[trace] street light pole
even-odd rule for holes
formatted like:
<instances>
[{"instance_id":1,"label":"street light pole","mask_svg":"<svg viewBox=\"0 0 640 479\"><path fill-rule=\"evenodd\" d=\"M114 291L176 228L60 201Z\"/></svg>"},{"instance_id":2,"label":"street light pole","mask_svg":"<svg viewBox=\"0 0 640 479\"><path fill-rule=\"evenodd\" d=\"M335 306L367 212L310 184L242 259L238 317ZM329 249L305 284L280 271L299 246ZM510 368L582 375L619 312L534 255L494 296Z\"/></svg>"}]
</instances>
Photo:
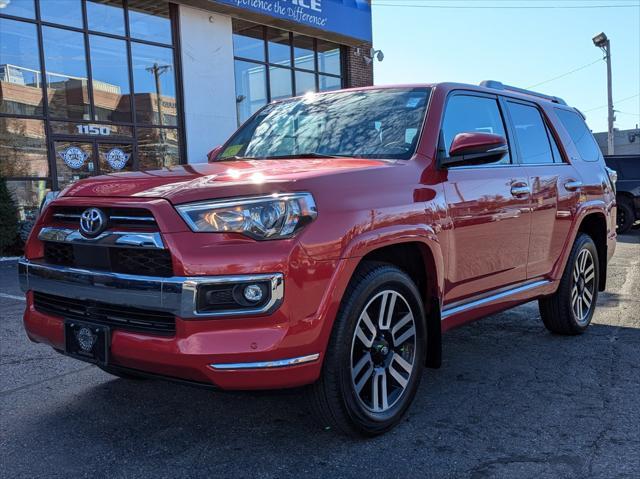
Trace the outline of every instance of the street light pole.
<instances>
[{"instance_id":1,"label":"street light pole","mask_svg":"<svg viewBox=\"0 0 640 479\"><path fill-rule=\"evenodd\" d=\"M146 68L146 70L154 75L157 101L158 119L158 124L162 127L163 125L163 113L161 95L161 89L160 76L171 69L171 65L160 65L154 62L153 66ZM160 136L163 166L165 166L166 160L165 150L166 148L166 141L164 128L160 128ZM153 104L152 106L152 112L153 110Z\"/></svg>"},{"instance_id":2,"label":"street light pole","mask_svg":"<svg viewBox=\"0 0 640 479\"><path fill-rule=\"evenodd\" d=\"M607 148L608 155L614 155L614 123L615 119L614 114L612 88L611 50L610 40L603 32L593 37L593 43L603 51L607 67L607 86L608 108L608 125Z\"/></svg>"}]
</instances>

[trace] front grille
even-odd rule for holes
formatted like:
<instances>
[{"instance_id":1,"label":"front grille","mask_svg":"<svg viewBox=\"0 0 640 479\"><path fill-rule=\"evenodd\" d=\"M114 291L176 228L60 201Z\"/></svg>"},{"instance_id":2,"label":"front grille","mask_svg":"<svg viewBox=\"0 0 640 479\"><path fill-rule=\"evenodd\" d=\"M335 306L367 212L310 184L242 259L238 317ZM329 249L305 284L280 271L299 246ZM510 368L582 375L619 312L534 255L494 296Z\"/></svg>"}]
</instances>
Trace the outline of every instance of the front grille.
<instances>
[{"instance_id":1,"label":"front grille","mask_svg":"<svg viewBox=\"0 0 640 479\"><path fill-rule=\"evenodd\" d=\"M39 312L67 319L82 320L104 325L117 329L159 334L175 334L175 317L170 313L159 311L145 310L95 301L74 299L37 292L34 292L34 307Z\"/></svg>"},{"instance_id":2,"label":"front grille","mask_svg":"<svg viewBox=\"0 0 640 479\"><path fill-rule=\"evenodd\" d=\"M158 228L155 219L150 211L142 208L101 207L100 209L108 216L108 229L118 228L139 229L157 231ZM62 224L77 227L81 214L90 206L56 206L53 210L52 214L55 221Z\"/></svg>"},{"instance_id":3,"label":"front grille","mask_svg":"<svg viewBox=\"0 0 640 479\"><path fill-rule=\"evenodd\" d=\"M50 242L44 241L44 257L47 263L58 265L126 274L163 277L171 277L173 273L171 256L168 250L160 249L107 247Z\"/></svg>"}]
</instances>

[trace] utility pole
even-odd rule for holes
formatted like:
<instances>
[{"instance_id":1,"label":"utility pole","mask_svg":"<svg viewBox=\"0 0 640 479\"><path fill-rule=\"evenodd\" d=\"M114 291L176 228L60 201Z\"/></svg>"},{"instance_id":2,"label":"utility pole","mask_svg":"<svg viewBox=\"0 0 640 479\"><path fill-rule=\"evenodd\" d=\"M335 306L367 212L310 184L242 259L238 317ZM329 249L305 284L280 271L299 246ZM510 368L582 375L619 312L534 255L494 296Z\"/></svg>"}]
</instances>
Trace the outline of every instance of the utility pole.
<instances>
[{"instance_id":1,"label":"utility pole","mask_svg":"<svg viewBox=\"0 0 640 479\"><path fill-rule=\"evenodd\" d=\"M171 65L160 65L154 62L153 66L146 68L146 70L154 75L157 99L158 121L159 126L163 127L163 116L161 96L161 89L160 76L171 69ZM166 139L164 129L160 127L160 136L163 166L165 166L165 161ZM153 104L152 106L152 112L153 110Z\"/></svg>"},{"instance_id":2,"label":"utility pole","mask_svg":"<svg viewBox=\"0 0 640 479\"><path fill-rule=\"evenodd\" d=\"M593 43L603 51L607 67L607 85L608 107L608 149L608 155L614 155L614 112L612 90L611 50L610 41L604 32L601 32L593 38Z\"/></svg>"}]
</instances>

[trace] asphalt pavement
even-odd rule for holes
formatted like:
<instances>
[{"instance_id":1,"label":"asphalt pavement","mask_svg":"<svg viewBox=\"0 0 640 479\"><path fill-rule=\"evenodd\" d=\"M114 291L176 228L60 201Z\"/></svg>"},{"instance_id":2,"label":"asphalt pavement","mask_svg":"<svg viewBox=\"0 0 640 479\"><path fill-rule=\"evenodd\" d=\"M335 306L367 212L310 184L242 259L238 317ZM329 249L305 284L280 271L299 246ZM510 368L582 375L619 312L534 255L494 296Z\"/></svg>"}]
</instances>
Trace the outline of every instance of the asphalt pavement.
<instances>
[{"instance_id":1,"label":"asphalt pavement","mask_svg":"<svg viewBox=\"0 0 640 479\"><path fill-rule=\"evenodd\" d=\"M21 318L24 302L15 277L15 263L0 261L0 476L4 478L33 477L364 477L368 478L425 477L637 478L640 470L640 229L619 238L617 253L610 264L607 291L599 296L597 313L587 333L578 337L559 337L545 331L534 302L457 329L444 335L444 365L440 370L426 370L415 402L404 422L384 437L356 441L316 427L308 414L300 391L245 393L214 392L155 380L135 381L114 378L93 366L64 357L46 346L29 342L22 328Z\"/></svg>"}]
</instances>

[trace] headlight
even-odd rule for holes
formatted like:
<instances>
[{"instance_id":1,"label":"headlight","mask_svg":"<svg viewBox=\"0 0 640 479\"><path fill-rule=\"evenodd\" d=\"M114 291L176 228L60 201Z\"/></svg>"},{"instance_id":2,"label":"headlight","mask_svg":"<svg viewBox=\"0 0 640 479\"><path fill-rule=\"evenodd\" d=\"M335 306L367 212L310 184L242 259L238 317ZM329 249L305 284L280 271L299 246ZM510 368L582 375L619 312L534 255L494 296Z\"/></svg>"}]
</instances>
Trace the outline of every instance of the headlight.
<instances>
[{"instance_id":1,"label":"headlight","mask_svg":"<svg viewBox=\"0 0 640 479\"><path fill-rule=\"evenodd\" d=\"M316 218L317 212L314 200L310 193L283 193L266 196L249 197L201 202L180 205L176 207L179 213L194 232L227 232L240 233L259 240L288 238Z\"/></svg>"}]
</instances>

